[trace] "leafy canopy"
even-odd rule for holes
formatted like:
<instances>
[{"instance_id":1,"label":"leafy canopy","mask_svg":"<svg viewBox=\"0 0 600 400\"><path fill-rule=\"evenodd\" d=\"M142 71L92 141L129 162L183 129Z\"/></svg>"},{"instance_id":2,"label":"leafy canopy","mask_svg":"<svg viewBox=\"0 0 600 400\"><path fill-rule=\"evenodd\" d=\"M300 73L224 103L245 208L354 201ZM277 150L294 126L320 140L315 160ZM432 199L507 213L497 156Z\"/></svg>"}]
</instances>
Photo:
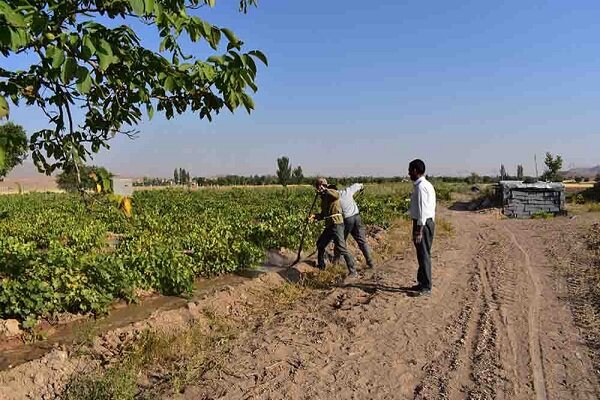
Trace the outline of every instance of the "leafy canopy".
<instances>
[{"instance_id":1,"label":"leafy canopy","mask_svg":"<svg viewBox=\"0 0 600 400\"><path fill-rule=\"evenodd\" d=\"M161 112L169 119L189 109L209 120L225 106L232 112L242 105L249 113L255 106L247 90L256 91L257 59L267 65L267 59L261 51L242 52L243 43L231 30L215 26L196 15L195 9L215 6L215 0L0 0L0 53L7 58L25 56L28 67L19 71L0 66L0 118L8 117L10 109L9 102L17 105L21 102L39 107L48 119L50 127L33 133L30 145L33 159L40 170L49 174L55 169L83 160L103 147L108 148L108 141L118 133L135 135L134 126L140 122L144 109L150 119L156 111ZM139 37L130 26L141 23L156 28L158 49L149 49L143 46ZM184 40L208 44L213 55L205 59L200 58L197 51L188 55L179 44ZM256 5L256 0L239 0L240 11L246 12L249 5ZM228 41L225 54L216 54L223 37Z\"/></svg>"},{"instance_id":2,"label":"leafy canopy","mask_svg":"<svg viewBox=\"0 0 600 400\"><path fill-rule=\"evenodd\" d=\"M547 152L544 162L546 166L546 170L542 176L543 179L550 181L562 181L562 177L559 172L562 167L563 163L563 158L559 155L553 156L551 153Z\"/></svg>"},{"instance_id":3,"label":"leafy canopy","mask_svg":"<svg viewBox=\"0 0 600 400\"><path fill-rule=\"evenodd\" d=\"M16 166L22 163L27 154L27 136L22 126L9 122L0 126L0 181Z\"/></svg>"},{"instance_id":4,"label":"leafy canopy","mask_svg":"<svg viewBox=\"0 0 600 400\"><path fill-rule=\"evenodd\" d=\"M277 159L278 168L276 172L278 179L279 184L285 186L289 183L292 176L292 167L289 158L285 156L281 156L283 157Z\"/></svg>"},{"instance_id":5,"label":"leafy canopy","mask_svg":"<svg viewBox=\"0 0 600 400\"><path fill-rule=\"evenodd\" d=\"M79 166L81 183L78 182L77 173L76 169L70 164L61 172L57 175L56 180L58 187L64 191L73 193L78 191L79 189L90 190L95 190L99 182L105 191L106 192L112 192L112 186L110 181L114 175L105 168L97 166L91 166L83 165Z\"/></svg>"}]
</instances>

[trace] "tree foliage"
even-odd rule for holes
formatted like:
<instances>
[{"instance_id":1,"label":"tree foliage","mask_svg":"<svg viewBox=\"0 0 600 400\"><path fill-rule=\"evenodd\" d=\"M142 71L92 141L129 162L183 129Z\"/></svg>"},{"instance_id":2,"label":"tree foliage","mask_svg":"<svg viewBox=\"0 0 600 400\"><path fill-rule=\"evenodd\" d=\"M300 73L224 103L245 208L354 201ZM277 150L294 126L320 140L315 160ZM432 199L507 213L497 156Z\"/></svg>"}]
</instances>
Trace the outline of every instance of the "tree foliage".
<instances>
[{"instance_id":1,"label":"tree foliage","mask_svg":"<svg viewBox=\"0 0 600 400\"><path fill-rule=\"evenodd\" d=\"M102 191L107 192L112 192L112 186L109 180L114 176L105 167L80 165L79 168L81 179L81 186L78 185L77 170L74 166L68 165L61 173L57 175L56 182L59 188L68 192L77 192L79 188L85 190L97 190L97 184L101 184Z\"/></svg>"},{"instance_id":2,"label":"tree foliage","mask_svg":"<svg viewBox=\"0 0 600 400\"><path fill-rule=\"evenodd\" d=\"M293 169L292 176L293 179L292 180L294 184L301 184L304 178L303 171L301 166L297 166L297 167Z\"/></svg>"},{"instance_id":3,"label":"tree foliage","mask_svg":"<svg viewBox=\"0 0 600 400\"><path fill-rule=\"evenodd\" d=\"M0 180L4 178L14 167L21 164L26 157L27 153L27 136L22 126L9 122L0 126Z\"/></svg>"},{"instance_id":4,"label":"tree foliage","mask_svg":"<svg viewBox=\"0 0 600 400\"><path fill-rule=\"evenodd\" d=\"M546 170L542 176L542 179L549 181L562 181L563 179L559 172L561 169L563 164L563 160L561 156L556 154L555 158L551 153L547 152L544 162L546 166Z\"/></svg>"},{"instance_id":5,"label":"tree foliage","mask_svg":"<svg viewBox=\"0 0 600 400\"><path fill-rule=\"evenodd\" d=\"M289 158L285 156L277 159L277 163L278 167L276 174L277 175L279 184L286 186L290 181L292 174L292 169Z\"/></svg>"},{"instance_id":6,"label":"tree foliage","mask_svg":"<svg viewBox=\"0 0 600 400\"><path fill-rule=\"evenodd\" d=\"M256 91L257 60L267 65L267 58L259 51L242 52L243 42L229 29L215 26L198 16L197 8L215 5L215 0L47 0L43 1L17 0L0 0L0 52L4 57L24 59L28 66L18 69L0 68L0 118L9 116L9 101L16 105L23 103L39 107L47 117L50 127L32 133L30 146L33 160L41 171L48 173L85 159L103 147L108 148L110 139L119 133L133 136L135 124L140 123L144 110L151 119L156 111L163 113L168 119L189 110L209 120L226 106L232 112L241 105L249 112L255 107L248 91ZM141 24L155 28L156 38L147 42L157 44L158 49L150 49L143 46L139 37L131 27ZM180 44L185 40L207 44L212 50L207 49L212 55L206 58L186 53ZM245 13L249 5L256 5L256 0L240 0L240 10ZM228 49L222 54L217 54L224 37Z\"/></svg>"}]
</instances>

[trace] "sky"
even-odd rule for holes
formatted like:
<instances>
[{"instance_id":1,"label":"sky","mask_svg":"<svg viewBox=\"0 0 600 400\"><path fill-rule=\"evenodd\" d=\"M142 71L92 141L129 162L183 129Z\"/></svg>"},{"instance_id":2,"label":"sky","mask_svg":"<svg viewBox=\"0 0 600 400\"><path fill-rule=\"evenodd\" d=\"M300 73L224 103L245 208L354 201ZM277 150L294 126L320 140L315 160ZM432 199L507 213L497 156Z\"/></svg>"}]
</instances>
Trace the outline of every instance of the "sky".
<instances>
[{"instance_id":1,"label":"sky","mask_svg":"<svg viewBox=\"0 0 600 400\"><path fill-rule=\"evenodd\" d=\"M133 141L125 137L113 139L111 149L96 156L93 162L125 176L171 176L175 167L186 168L194 176L274 174L278 156L287 155L294 166L301 165L306 174L405 176L409 160L422 157L433 175L498 174L501 162L514 174L517 164L524 164L525 174L534 174L534 153L541 168L545 151L562 154L566 167L600 165L600 2L592 0L554 1L414 1L380 0L373 2L352 0L288 1L262 0L245 15L237 12L237 1L217 1L217 8L194 11L201 17L217 25L231 28L246 43L245 50L260 49L269 57L269 68L259 68L256 110L250 115L240 108L234 115L225 110L210 123L190 113L168 121L158 116L139 125L140 137ZM45 127L47 122L36 109L22 108L13 111L10 118L30 131ZM146 46L157 48L157 35L146 27L138 32ZM187 48L204 59L213 53L204 44Z\"/></svg>"}]
</instances>

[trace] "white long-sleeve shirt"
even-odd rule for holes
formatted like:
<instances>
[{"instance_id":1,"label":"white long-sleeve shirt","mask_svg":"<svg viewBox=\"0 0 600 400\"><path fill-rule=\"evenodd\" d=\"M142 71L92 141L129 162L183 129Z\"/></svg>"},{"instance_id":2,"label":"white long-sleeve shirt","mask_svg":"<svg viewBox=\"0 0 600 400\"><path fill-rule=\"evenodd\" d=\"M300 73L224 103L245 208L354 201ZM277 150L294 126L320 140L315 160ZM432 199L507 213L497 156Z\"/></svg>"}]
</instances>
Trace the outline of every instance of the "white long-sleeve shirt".
<instances>
[{"instance_id":1,"label":"white long-sleeve shirt","mask_svg":"<svg viewBox=\"0 0 600 400\"><path fill-rule=\"evenodd\" d=\"M363 184L359 183L356 183L340 191L340 202L344 218L348 218L353 216L359 214L359 209L354 199L354 194L363 189Z\"/></svg>"},{"instance_id":2,"label":"white long-sleeve shirt","mask_svg":"<svg viewBox=\"0 0 600 400\"><path fill-rule=\"evenodd\" d=\"M423 176L414 182L414 188L411 195L410 214L412 219L416 220L419 226L424 226L429 218L435 220L436 202L436 194L433 185Z\"/></svg>"}]
</instances>

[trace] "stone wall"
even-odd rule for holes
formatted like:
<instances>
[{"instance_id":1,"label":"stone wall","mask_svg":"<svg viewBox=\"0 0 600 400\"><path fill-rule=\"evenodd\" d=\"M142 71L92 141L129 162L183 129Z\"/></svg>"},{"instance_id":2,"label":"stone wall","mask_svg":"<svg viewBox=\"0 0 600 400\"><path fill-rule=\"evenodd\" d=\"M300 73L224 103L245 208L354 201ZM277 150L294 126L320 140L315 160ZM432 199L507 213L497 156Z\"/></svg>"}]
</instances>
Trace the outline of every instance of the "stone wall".
<instances>
[{"instance_id":1,"label":"stone wall","mask_svg":"<svg viewBox=\"0 0 600 400\"><path fill-rule=\"evenodd\" d=\"M502 192L503 206L503 211L505 215L515 218L529 218L538 213L544 212L556 215L564 212L565 198L564 185L553 183L537 183L527 184L520 182L515 182L509 181L500 183L500 188Z\"/></svg>"}]
</instances>

